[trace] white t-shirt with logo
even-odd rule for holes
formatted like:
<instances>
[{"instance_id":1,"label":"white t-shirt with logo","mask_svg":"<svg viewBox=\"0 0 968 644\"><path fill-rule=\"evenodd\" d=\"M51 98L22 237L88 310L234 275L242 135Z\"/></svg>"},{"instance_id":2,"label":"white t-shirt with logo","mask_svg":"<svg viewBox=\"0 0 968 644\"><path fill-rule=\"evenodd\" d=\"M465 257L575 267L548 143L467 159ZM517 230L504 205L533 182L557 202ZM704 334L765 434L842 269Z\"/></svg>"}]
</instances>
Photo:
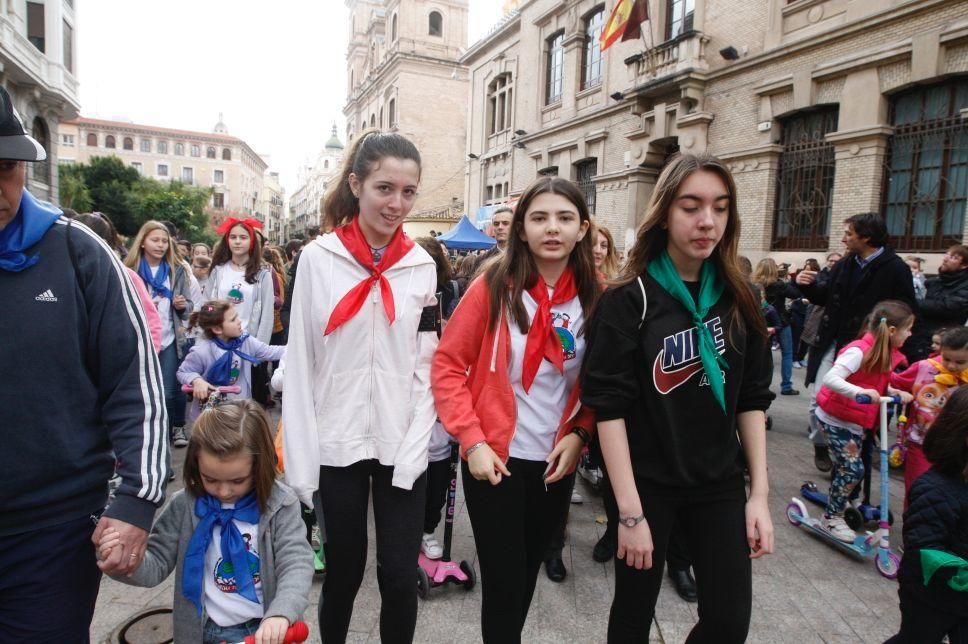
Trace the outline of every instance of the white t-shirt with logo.
<instances>
[{"instance_id":1,"label":"white t-shirt with logo","mask_svg":"<svg viewBox=\"0 0 968 644\"><path fill-rule=\"evenodd\" d=\"M564 377L550 361L543 359L528 393L524 392L522 381L523 361L528 334L522 334L516 323L510 323L511 352L509 370L509 375L517 406L517 425L510 446L510 457L534 461L544 461L553 448L554 442L570 391L576 384L585 348L585 338L580 333L583 327L584 319L580 299L576 296L568 302L552 307L551 312L553 325L565 350ZM528 292L522 292L522 299L530 322L536 313L538 305Z\"/></svg>"},{"instance_id":2,"label":"white t-shirt with logo","mask_svg":"<svg viewBox=\"0 0 968 644\"><path fill-rule=\"evenodd\" d=\"M162 349L167 348L175 339L175 330L172 323L171 308L171 301L165 296L159 294L151 296L159 315L162 328L162 334L161 345ZM152 278L156 278L161 266L160 263L157 267L148 267L151 272ZM166 285L169 289L173 288L171 272L169 275ZM151 294L151 285L145 285Z\"/></svg>"},{"instance_id":3,"label":"white t-shirt with logo","mask_svg":"<svg viewBox=\"0 0 968 644\"><path fill-rule=\"evenodd\" d=\"M220 626L225 627L237 625L263 616L263 592L261 580L261 563L258 550L258 525L238 520L232 520L240 532L246 545L247 555L259 603L255 603L237 593L236 579L230 562L223 560L221 549L221 527L217 525L213 528L212 538L205 554L203 597L203 604L208 617ZM222 504L223 508L235 507L232 504Z\"/></svg>"},{"instance_id":4,"label":"white t-shirt with logo","mask_svg":"<svg viewBox=\"0 0 968 644\"><path fill-rule=\"evenodd\" d=\"M230 261L218 267L220 273L218 283L218 292L209 294L209 299L223 299L232 303L241 321L243 329L248 329L249 318L252 311L254 294L257 284L249 284L245 279L245 271L235 270Z\"/></svg>"}]
</instances>

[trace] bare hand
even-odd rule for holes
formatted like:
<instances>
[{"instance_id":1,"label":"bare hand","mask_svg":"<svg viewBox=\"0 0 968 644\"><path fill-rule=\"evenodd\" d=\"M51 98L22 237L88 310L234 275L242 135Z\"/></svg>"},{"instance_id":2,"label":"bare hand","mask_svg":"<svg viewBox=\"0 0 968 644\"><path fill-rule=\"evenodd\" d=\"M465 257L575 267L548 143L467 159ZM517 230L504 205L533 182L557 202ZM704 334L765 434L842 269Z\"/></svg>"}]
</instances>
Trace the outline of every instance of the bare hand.
<instances>
[{"instance_id":1,"label":"bare hand","mask_svg":"<svg viewBox=\"0 0 968 644\"><path fill-rule=\"evenodd\" d=\"M478 480L488 480L493 485L498 485L501 481L503 476L510 476L510 473L506 466L488 445L484 444L474 450L468 458L468 466L472 476Z\"/></svg>"},{"instance_id":2,"label":"bare hand","mask_svg":"<svg viewBox=\"0 0 968 644\"><path fill-rule=\"evenodd\" d=\"M751 551L750 558L755 559L767 554L772 554L774 547L774 530L766 498L757 498L748 499L745 510L747 541Z\"/></svg>"},{"instance_id":3,"label":"bare hand","mask_svg":"<svg viewBox=\"0 0 968 644\"><path fill-rule=\"evenodd\" d=\"M185 297L180 295L174 297L172 301L172 305L176 310L180 312L185 310L187 306L187 301Z\"/></svg>"},{"instance_id":4,"label":"bare hand","mask_svg":"<svg viewBox=\"0 0 968 644\"><path fill-rule=\"evenodd\" d=\"M209 396L211 392L216 391L216 388L214 387L202 378L197 378L192 382L193 390L193 397L200 402L206 400Z\"/></svg>"},{"instance_id":5,"label":"bare hand","mask_svg":"<svg viewBox=\"0 0 968 644\"><path fill-rule=\"evenodd\" d=\"M860 392L860 395L864 395L869 396L871 404L878 404L880 400L881 395L879 391L872 389L865 389Z\"/></svg>"},{"instance_id":6,"label":"bare hand","mask_svg":"<svg viewBox=\"0 0 968 644\"><path fill-rule=\"evenodd\" d=\"M650 529L647 520L644 520L631 529L621 524L618 529L618 544L617 555L619 559L624 559L626 564L639 570L650 569L653 565L653 554L654 548Z\"/></svg>"},{"instance_id":7,"label":"bare hand","mask_svg":"<svg viewBox=\"0 0 968 644\"><path fill-rule=\"evenodd\" d=\"M116 576L132 574L140 566L144 556L148 535L146 531L134 525L112 518L102 516L98 523L92 536L92 541L96 547L100 546L102 535L106 532L116 531L119 536L117 544L110 549L110 553L106 559L97 561L97 565L101 571L107 574Z\"/></svg>"},{"instance_id":8,"label":"bare hand","mask_svg":"<svg viewBox=\"0 0 968 644\"><path fill-rule=\"evenodd\" d=\"M290 626L290 622L287 618L279 616L274 616L263 619L259 628L254 635L256 644L283 644L287 630Z\"/></svg>"},{"instance_id":9,"label":"bare hand","mask_svg":"<svg viewBox=\"0 0 968 644\"><path fill-rule=\"evenodd\" d=\"M564 477L573 469L579 458L584 444L580 437L576 434L571 433L565 436L560 440L546 459L549 465L557 463L552 470L550 474L544 480L546 485L559 481Z\"/></svg>"},{"instance_id":10,"label":"bare hand","mask_svg":"<svg viewBox=\"0 0 968 644\"><path fill-rule=\"evenodd\" d=\"M103 560L107 559L114 548L120 545L120 533L116 530L114 528L103 531L98 547L97 557L99 560Z\"/></svg>"},{"instance_id":11,"label":"bare hand","mask_svg":"<svg viewBox=\"0 0 968 644\"><path fill-rule=\"evenodd\" d=\"M904 390L896 389L892 387L888 387L888 393L891 395L898 396L900 399L902 404L908 404L912 402L914 398L912 394Z\"/></svg>"},{"instance_id":12,"label":"bare hand","mask_svg":"<svg viewBox=\"0 0 968 644\"><path fill-rule=\"evenodd\" d=\"M810 285L816 281L817 271L803 270L797 274L796 281L797 285Z\"/></svg>"}]
</instances>

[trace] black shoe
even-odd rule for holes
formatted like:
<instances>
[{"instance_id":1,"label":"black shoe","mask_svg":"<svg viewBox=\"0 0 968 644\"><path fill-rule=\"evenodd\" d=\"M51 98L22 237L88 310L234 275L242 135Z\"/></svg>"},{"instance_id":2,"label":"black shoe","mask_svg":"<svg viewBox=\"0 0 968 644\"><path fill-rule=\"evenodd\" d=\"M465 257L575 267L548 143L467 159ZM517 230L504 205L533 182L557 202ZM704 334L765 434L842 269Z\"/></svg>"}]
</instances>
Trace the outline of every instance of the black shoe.
<instances>
[{"instance_id":1,"label":"black shoe","mask_svg":"<svg viewBox=\"0 0 968 644\"><path fill-rule=\"evenodd\" d=\"M616 544L614 538L607 530L594 546L592 555L594 560L600 563L604 563L613 559L616 551Z\"/></svg>"},{"instance_id":2,"label":"black shoe","mask_svg":"<svg viewBox=\"0 0 968 644\"><path fill-rule=\"evenodd\" d=\"M675 570L669 569L669 575L675 586L678 595L686 602L695 603L698 599L696 583L689 569L681 570Z\"/></svg>"},{"instance_id":3,"label":"black shoe","mask_svg":"<svg viewBox=\"0 0 968 644\"><path fill-rule=\"evenodd\" d=\"M781 391L781 395L793 396L794 395L799 395L800 392L798 390L790 388L791 389L786 389Z\"/></svg>"},{"instance_id":4,"label":"black shoe","mask_svg":"<svg viewBox=\"0 0 968 644\"><path fill-rule=\"evenodd\" d=\"M830 472L832 468L832 462L829 456L828 446L822 445L815 445L815 453L814 462L817 469L822 472Z\"/></svg>"},{"instance_id":5,"label":"black shoe","mask_svg":"<svg viewBox=\"0 0 968 644\"><path fill-rule=\"evenodd\" d=\"M567 571L561 558L554 558L545 561L545 570L548 578L552 581L558 583L562 582L567 577Z\"/></svg>"}]
</instances>

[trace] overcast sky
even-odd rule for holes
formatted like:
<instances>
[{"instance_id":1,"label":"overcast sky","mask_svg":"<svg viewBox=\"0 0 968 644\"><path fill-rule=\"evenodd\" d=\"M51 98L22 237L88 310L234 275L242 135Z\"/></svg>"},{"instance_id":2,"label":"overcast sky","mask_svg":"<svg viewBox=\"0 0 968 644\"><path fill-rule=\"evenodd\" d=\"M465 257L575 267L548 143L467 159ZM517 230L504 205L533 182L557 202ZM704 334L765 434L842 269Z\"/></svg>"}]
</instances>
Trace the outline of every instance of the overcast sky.
<instances>
[{"instance_id":1,"label":"overcast sky","mask_svg":"<svg viewBox=\"0 0 968 644\"><path fill-rule=\"evenodd\" d=\"M336 122L342 140L345 131L342 109L345 102L347 10L344 0L168 0L162 3L127 0L81 0L74 3L77 10L77 71L80 84L81 115L90 117L129 120L141 124L210 132L222 111L229 133L245 140L269 162L271 169L279 171L288 196L296 187L296 171L303 164L314 160ZM500 18L502 0L470 0L469 32L472 44Z\"/></svg>"}]
</instances>

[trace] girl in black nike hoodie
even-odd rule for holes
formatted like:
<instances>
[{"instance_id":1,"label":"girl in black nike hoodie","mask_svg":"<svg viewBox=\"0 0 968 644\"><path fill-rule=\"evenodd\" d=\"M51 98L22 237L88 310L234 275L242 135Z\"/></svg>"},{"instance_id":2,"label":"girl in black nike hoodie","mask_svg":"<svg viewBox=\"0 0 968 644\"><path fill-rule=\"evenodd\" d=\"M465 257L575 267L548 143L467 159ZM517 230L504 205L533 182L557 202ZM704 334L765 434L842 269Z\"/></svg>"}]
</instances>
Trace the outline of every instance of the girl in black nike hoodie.
<instances>
[{"instance_id":1,"label":"girl in black nike hoodie","mask_svg":"<svg viewBox=\"0 0 968 644\"><path fill-rule=\"evenodd\" d=\"M685 155L674 158L661 173L624 272L602 298L592 321L582 377L582 402L596 409L602 450L620 511L615 593L608 627L608 642L647 642L662 577L670 531L674 523L694 561L701 619L690 635L689 642L744 642L751 614L751 559L773 551L773 528L768 511L764 413L774 396L769 389L773 366L758 299L735 265L739 229L735 185L727 169L714 157ZM744 463L751 475L748 493L743 476Z\"/></svg>"}]
</instances>

